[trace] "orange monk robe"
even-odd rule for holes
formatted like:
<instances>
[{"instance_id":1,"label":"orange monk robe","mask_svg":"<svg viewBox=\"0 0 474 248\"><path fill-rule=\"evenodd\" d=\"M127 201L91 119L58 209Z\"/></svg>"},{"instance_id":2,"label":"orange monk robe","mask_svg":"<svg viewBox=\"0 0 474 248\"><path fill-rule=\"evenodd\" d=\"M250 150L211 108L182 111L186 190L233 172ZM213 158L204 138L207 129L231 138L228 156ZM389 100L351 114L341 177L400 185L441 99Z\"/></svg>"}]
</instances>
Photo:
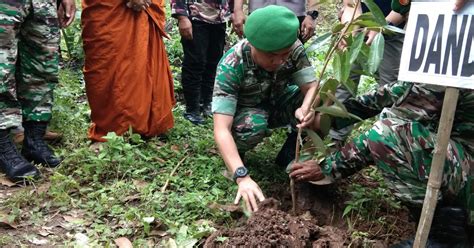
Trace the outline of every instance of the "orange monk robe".
<instances>
[{"instance_id":1,"label":"orange monk robe","mask_svg":"<svg viewBox=\"0 0 474 248\"><path fill-rule=\"evenodd\" d=\"M106 141L103 137L109 132L115 132L120 135L127 131L131 125L134 132L150 137L159 135L173 127L174 123L172 109L175 103L173 82L167 55L162 38L167 35L164 31L165 17L165 0L152 0L152 4L146 11L136 12L126 6L126 1L118 0L83 0L82 22L85 57L84 75L86 84L86 91L91 110L91 116L92 124L89 130L89 138L93 141Z\"/></svg>"}]
</instances>

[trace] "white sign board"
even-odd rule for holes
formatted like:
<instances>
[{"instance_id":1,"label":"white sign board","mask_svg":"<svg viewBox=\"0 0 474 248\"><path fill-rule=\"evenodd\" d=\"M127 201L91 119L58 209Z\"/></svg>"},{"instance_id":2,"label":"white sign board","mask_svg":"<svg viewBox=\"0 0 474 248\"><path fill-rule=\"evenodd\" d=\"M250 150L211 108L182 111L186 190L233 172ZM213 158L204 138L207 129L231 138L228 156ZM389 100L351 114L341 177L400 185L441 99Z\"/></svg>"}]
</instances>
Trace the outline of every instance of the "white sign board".
<instances>
[{"instance_id":1,"label":"white sign board","mask_svg":"<svg viewBox=\"0 0 474 248\"><path fill-rule=\"evenodd\" d=\"M412 2L410 10L400 65L399 80L406 81L441 85L453 87L474 89L474 0L469 0L462 9L456 12L452 10L454 5L453 1L424 1Z\"/></svg>"}]
</instances>

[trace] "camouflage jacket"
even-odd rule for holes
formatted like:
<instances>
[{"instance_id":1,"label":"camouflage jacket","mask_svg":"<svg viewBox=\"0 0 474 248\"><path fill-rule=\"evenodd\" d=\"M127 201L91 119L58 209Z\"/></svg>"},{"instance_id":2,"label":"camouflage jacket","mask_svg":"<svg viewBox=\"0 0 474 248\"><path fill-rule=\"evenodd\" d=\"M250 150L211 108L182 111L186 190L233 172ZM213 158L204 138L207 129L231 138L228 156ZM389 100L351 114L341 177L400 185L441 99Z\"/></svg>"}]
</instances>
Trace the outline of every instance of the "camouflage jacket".
<instances>
[{"instance_id":1,"label":"camouflage jacket","mask_svg":"<svg viewBox=\"0 0 474 248\"><path fill-rule=\"evenodd\" d=\"M343 103L350 112L364 119L380 114L380 119L394 119L402 121L411 122L415 121L420 123L433 133L437 132L444 97L445 87L433 85L417 84L402 82L397 82L379 88L378 90L356 98L350 98ZM474 90L462 89L458 101L451 135L451 139L460 143L471 157L474 155ZM338 174L349 175L343 170L353 171L354 168L365 166L367 159L364 154L357 154L356 150L347 151L341 150L327 156L323 167L337 170L341 173L331 173ZM356 122L351 119L337 119L333 122L336 128L341 128Z\"/></svg>"},{"instance_id":2,"label":"camouflage jacket","mask_svg":"<svg viewBox=\"0 0 474 248\"><path fill-rule=\"evenodd\" d=\"M307 84L316 81L315 72L308 59L303 46L300 41L296 41L288 60L285 63L277 72L271 73L264 70L255 64L251 57L250 50L250 45L248 41L244 39L230 49L222 58L217 68L212 105L212 111L216 113L234 116L238 107L255 107L274 106L276 101L279 101L286 88Z\"/></svg>"},{"instance_id":3,"label":"camouflage jacket","mask_svg":"<svg viewBox=\"0 0 474 248\"><path fill-rule=\"evenodd\" d=\"M171 13L172 17L176 17L180 15L189 17L193 20L201 21L213 24L218 24L227 22L230 18L231 14L230 7L230 0L171 0Z\"/></svg>"}]
</instances>

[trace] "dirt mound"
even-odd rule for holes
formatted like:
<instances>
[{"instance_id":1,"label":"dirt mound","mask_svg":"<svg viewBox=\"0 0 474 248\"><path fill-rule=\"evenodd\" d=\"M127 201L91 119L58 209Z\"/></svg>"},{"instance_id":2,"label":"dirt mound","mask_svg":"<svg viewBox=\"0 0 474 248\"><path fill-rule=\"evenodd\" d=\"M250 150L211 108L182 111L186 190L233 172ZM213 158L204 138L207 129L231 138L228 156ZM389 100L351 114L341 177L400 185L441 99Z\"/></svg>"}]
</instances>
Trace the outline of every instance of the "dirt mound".
<instances>
[{"instance_id":1,"label":"dirt mound","mask_svg":"<svg viewBox=\"0 0 474 248\"><path fill-rule=\"evenodd\" d=\"M260 204L260 210L253 214L248 220L246 225L231 229L224 229L216 232L209 237L203 247L301 247L343 247L346 239L344 231L334 227L321 227L317 225L317 220L309 214L293 216L278 209L280 203L274 199L270 198Z\"/></svg>"}]
</instances>

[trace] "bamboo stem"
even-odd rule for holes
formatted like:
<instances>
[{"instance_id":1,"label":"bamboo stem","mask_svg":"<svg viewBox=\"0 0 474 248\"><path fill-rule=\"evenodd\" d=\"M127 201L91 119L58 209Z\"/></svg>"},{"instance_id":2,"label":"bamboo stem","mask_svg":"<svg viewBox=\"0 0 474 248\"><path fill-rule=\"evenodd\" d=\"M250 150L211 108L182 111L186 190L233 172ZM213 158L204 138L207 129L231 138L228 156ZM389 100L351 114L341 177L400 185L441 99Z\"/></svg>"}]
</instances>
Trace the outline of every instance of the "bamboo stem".
<instances>
[{"instance_id":1,"label":"bamboo stem","mask_svg":"<svg viewBox=\"0 0 474 248\"><path fill-rule=\"evenodd\" d=\"M440 123L438 129L437 140L434 152L428 183L421 215L413 247L418 248L426 247L426 243L431 226L438 199L439 190L442 183L443 169L445 161L447 149L450 138L456 108L459 94L459 89L448 87L446 90L442 109Z\"/></svg>"}]
</instances>

